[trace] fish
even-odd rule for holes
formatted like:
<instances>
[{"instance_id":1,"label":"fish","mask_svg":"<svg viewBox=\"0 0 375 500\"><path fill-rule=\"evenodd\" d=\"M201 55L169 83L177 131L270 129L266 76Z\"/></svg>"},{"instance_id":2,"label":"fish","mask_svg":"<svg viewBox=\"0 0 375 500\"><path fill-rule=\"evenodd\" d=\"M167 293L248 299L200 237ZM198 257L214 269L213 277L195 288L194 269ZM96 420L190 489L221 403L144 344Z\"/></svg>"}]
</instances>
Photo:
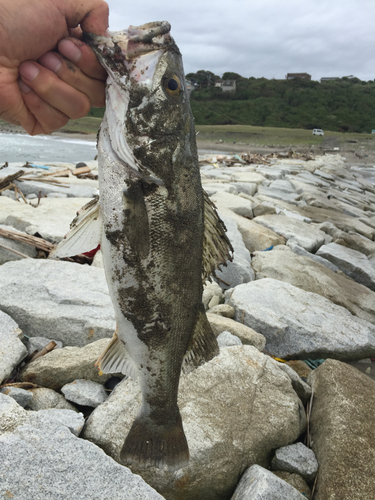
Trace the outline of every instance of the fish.
<instances>
[{"instance_id":1,"label":"fish","mask_svg":"<svg viewBox=\"0 0 375 500\"><path fill-rule=\"evenodd\" d=\"M125 439L120 455L121 464L161 468L172 472L186 466L189 461L189 450L177 401L181 370L187 372L212 359L219 353L218 345L207 318L202 301L203 283L212 276L215 270L232 258L233 249L227 237L225 226L201 185L194 121L191 111L180 51L170 34L170 23L163 21L136 26L104 36L84 34L84 40L94 49L99 61L108 73L106 92L106 110L98 135L99 199L93 199L78 212L65 239L60 243L51 257L60 258L90 251L100 245L106 278L116 317L116 330L112 339L96 364L102 373L122 373L139 380L142 396L141 407Z\"/></svg>"}]
</instances>

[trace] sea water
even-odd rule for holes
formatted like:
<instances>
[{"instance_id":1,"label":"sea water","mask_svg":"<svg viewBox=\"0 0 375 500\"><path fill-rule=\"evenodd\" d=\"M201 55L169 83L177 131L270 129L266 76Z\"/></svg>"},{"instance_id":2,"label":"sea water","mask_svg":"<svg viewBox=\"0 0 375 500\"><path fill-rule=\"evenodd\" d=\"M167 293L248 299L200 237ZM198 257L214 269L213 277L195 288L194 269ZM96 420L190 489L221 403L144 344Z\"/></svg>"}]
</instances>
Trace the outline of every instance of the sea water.
<instances>
[{"instance_id":1,"label":"sea water","mask_svg":"<svg viewBox=\"0 0 375 500\"><path fill-rule=\"evenodd\" d=\"M72 139L74 138L46 135L31 136L24 134L4 133L0 133L0 166L6 162L25 162L41 164L48 162L63 162L76 163L82 161L86 161L93 160L97 153L95 140Z\"/></svg>"}]
</instances>

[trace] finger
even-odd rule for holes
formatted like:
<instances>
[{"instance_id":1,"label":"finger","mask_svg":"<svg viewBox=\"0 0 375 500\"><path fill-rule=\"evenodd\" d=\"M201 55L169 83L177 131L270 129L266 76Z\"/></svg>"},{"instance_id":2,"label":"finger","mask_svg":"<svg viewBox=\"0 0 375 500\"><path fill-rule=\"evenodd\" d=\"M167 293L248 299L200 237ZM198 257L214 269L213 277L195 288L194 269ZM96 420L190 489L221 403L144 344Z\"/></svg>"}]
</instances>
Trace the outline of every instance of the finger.
<instances>
[{"instance_id":1,"label":"finger","mask_svg":"<svg viewBox=\"0 0 375 500\"><path fill-rule=\"evenodd\" d=\"M59 53L71 61L80 68L83 73L89 77L105 81L107 77L107 73L98 61L96 55L90 47L82 41L75 38L67 38L60 41L58 45L58 49Z\"/></svg>"},{"instance_id":2,"label":"finger","mask_svg":"<svg viewBox=\"0 0 375 500\"><path fill-rule=\"evenodd\" d=\"M54 52L49 52L40 58L38 62L44 67L55 73L59 79L72 87L78 91L86 95L89 99L91 106L98 107L104 106L105 94L105 81L94 79L87 76L78 68L73 64L60 56Z\"/></svg>"},{"instance_id":3,"label":"finger","mask_svg":"<svg viewBox=\"0 0 375 500\"><path fill-rule=\"evenodd\" d=\"M44 134L48 134L63 127L69 121L69 117L50 105L42 99L29 87L19 80L18 84L22 94L23 100L27 108L33 119L29 121L27 132L31 135Z\"/></svg>"},{"instance_id":4,"label":"finger","mask_svg":"<svg viewBox=\"0 0 375 500\"><path fill-rule=\"evenodd\" d=\"M19 68L19 73L22 81L36 93L41 99L54 108L71 118L76 119L87 115L90 109L90 101L87 95L74 88L63 81L55 74L38 63L32 61L28 61L21 64Z\"/></svg>"},{"instance_id":5,"label":"finger","mask_svg":"<svg viewBox=\"0 0 375 500\"><path fill-rule=\"evenodd\" d=\"M104 35L108 27L108 19L109 11L108 4L102 0L95 0L77 2L77 0L66 0L65 15L66 15L67 23L69 28L74 28L80 24L83 31L85 31L101 35Z\"/></svg>"}]
</instances>

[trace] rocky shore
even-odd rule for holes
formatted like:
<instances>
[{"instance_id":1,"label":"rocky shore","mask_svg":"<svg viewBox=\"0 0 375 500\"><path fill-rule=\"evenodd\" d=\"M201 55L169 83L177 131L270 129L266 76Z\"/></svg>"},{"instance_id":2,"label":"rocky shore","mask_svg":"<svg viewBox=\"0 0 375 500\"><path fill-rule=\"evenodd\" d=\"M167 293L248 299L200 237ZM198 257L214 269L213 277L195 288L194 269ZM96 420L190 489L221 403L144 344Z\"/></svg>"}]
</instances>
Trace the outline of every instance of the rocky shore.
<instances>
[{"instance_id":1,"label":"rocky shore","mask_svg":"<svg viewBox=\"0 0 375 500\"><path fill-rule=\"evenodd\" d=\"M123 376L99 375L94 363L113 334L115 322L99 251L90 264L46 259L47 253L22 242L0 235L0 491L4 498L89 499L96 497L116 499L219 500L271 499L360 500L375 498L375 450L373 424L375 416L375 169L371 164L352 164L340 155L245 155L206 155L200 158L202 183L226 225L234 251L233 261L216 273L216 277L204 287L203 301L213 330L220 344L220 354L208 363L181 377L179 405L190 450L190 465L173 473L164 470L127 468L119 464L119 451L141 403L138 383ZM0 193L0 227L56 243L64 237L78 209L97 194L96 163L92 161L90 179L72 175L75 165L50 165L50 173L66 170L65 186L33 180L12 183L21 189L27 202L15 200L14 186ZM0 178L18 172L23 165L14 163L0 171Z\"/></svg>"}]
</instances>

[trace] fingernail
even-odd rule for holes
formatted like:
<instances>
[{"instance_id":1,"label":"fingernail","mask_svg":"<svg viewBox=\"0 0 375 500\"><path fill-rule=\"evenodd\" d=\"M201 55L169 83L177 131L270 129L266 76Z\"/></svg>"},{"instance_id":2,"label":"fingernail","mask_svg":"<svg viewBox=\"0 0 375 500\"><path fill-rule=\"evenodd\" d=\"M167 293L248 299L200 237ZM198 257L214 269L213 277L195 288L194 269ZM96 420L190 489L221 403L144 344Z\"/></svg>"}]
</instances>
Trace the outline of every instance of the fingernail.
<instances>
[{"instance_id":1,"label":"fingernail","mask_svg":"<svg viewBox=\"0 0 375 500\"><path fill-rule=\"evenodd\" d=\"M21 63L19 70L19 74L26 80L31 82L36 78L39 73L39 69L34 63L30 62L26 62L22 64Z\"/></svg>"},{"instance_id":2,"label":"fingernail","mask_svg":"<svg viewBox=\"0 0 375 500\"><path fill-rule=\"evenodd\" d=\"M62 60L56 55L52 52L48 52L39 59L38 61L41 65L55 73L57 73L61 67L62 63Z\"/></svg>"},{"instance_id":3,"label":"fingernail","mask_svg":"<svg viewBox=\"0 0 375 500\"><path fill-rule=\"evenodd\" d=\"M18 85L21 91L21 92L26 93L30 91L32 89L26 85L22 80L18 80Z\"/></svg>"},{"instance_id":4,"label":"fingernail","mask_svg":"<svg viewBox=\"0 0 375 500\"><path fill-rule=\"evenodd\" d=\"M73 62L77 63L80 59L82 54L80 49L79 49L75 43L68 39L64 39L59 43L58 48L59 52L64 56Z\"/></svg>"}]
</instances>

